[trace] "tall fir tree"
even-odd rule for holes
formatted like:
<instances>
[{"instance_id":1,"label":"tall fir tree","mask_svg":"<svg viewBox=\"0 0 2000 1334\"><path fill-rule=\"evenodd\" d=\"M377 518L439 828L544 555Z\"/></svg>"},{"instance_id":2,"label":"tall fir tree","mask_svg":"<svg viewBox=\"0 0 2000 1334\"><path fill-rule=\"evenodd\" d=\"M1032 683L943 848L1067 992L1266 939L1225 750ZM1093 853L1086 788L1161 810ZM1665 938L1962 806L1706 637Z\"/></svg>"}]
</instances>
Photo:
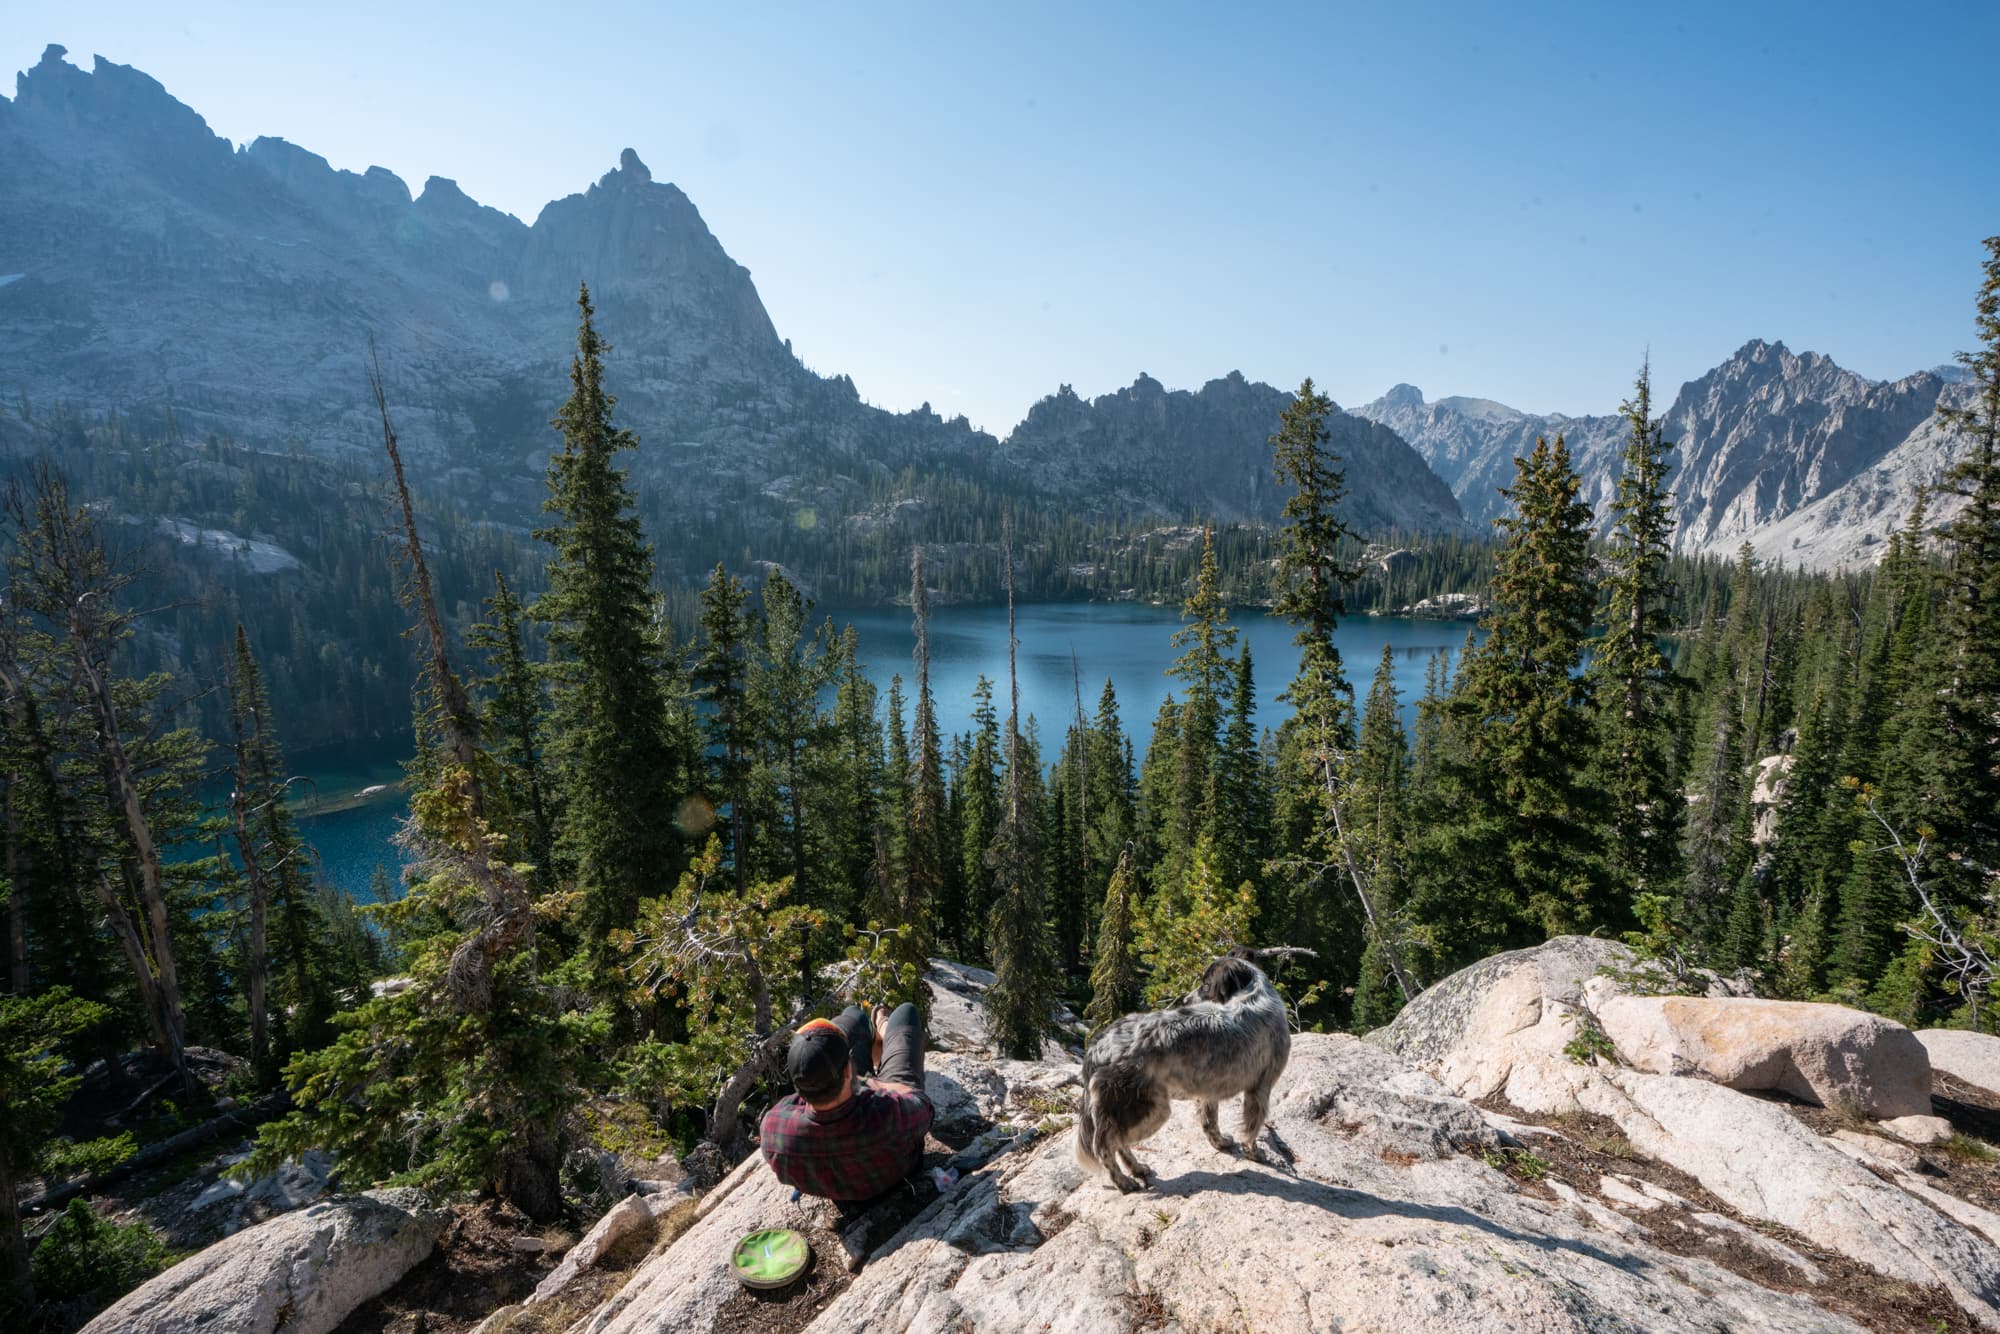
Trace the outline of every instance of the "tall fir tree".
<instances>
[{"instance_id":1,"label":"tall fir tree","mask_svg":"<svg viewBox=\"0 0 2000 1334\"><path fill-rule=\"evenodd\" d=\"M559 794L558 861L581 898L581 930L599 971L614 964L605 946L612 931L630 928L641 897L669 891L685 855L670 814L691 789L692 756L675 753L650 626L654 564L617 454L638 444L634 433L613 424L614 397L603 388L603 358L609 349L595 330L588 288L578 292L579 326L569 397L552 423L562 432L563 447L550 458L546 512L556 520L535 534L551 546L547 588L532 612L547 628L551 767Z\"/></svg>"},{"instance_id":2,"label":"tall fir tree","mask_svg":"<svg viewBox=\"0 0 2000 1334\"><path fill-rule=\"evenodd\" d=\"M502 808L494 817L508 837L510 854L534 864L533 883L539 893L553 886L555 829L549 779L544 761L543 685L527 654L521 628L523 609L500 570L495 570L495 590L486 603L486 620L471 627L467 645L486 654L488 668L482 680L489 745L499 763L498 785Z\"/></svg>"},{"instance_id":3,"label":"tall fir tree","mask_svg":"<svg viewBox=\"0 0 2000 1334\"><path fill-rule=\"evenodd\" d=\"M875 861L876 840L884 822L881 795L886 774L882 735L876 716L876 690L860 664L858 631L850 624L839 639L835 662L835 700L831 725L834 744L825 824L834 838L829 859L838 897L832 908L841 920L857 921L863 918Z\"/></svg>"},{"instance_id":4,"label":"tall fir tree","mask_svg":"<svg viewBox=\"0 0 2000 1334\"><path fill-rule=\"evenodd\" d=\"M1238 637L1220 593L1213 529L1205 529L1203 552L1194 584L1182 607L1183 626L1173 634L1171 643L1180 655L1166 670L1183 688L1178 734L1179 748L1171 816L1165 830L1165 845L1172 854L1185 854L1212 819L1214 785L1218 767L1223 716L1230 679L1230 654Z\"/></svg>"},{"instance_id":5,"label":"tall fir tree","mask_svg":"<svg viewBox=\"0 0 2000 1334\"><path fill-rule=\"evenodd\" d=\"M1670 611L1673 590L1667 571L1674 525L1667 486L1673 445L1665 440L1661 420L1651 415L1650 368L1642 365L1632 397L1622 406L1631 430L1613 503L1604 630L1595 641L1589 669L1597 708L1595 783L1605 796L1609 837L1607 874L1625 892L1656 891L1672 883L1677 871L1679 806L1672 769L1674 693L1679 683L1661 646L1672 631Z\"/></svg>"},{"instance_id":6,"label":"tall fir tree","mask_svg":"<svg viewBox=\"0 0 2000 1334\"><path fill-rule=\"evenodd\" d=\"M964 764L955 767L961 830L960 856L963 876L968 952L987 959L993 946L986 931L996 891L989 851L1000 822L1002 805L1000 775L1001 743L998 719L993 705L992 682L982 674L976 681L973 694L972 730Z\"/></svg>"},{"instance_id":7,"label":"tall fir tree","mask_svg":"<svg viewBox=\"0 0 2000 1334\"><path fill-rule=\"evenodd\" d=\"M1354 734L1353 694L1334 636L1344 607L1341 589L1358 574L1348 553L1353 537L1339 511L1347 489L1339 457L1329 448L1332 401L1307 378L1281 414L1278 432L1270 438L1277 483L1292 490L1283 508L1276 566L1277 590L1273 611L1293 622L1300 659L1298 671L1280 697L1294 710L1278 734L1280 804L1295 830L1294 853L1285 863L1285 903L1278 917L1292 944L1319 948L1326 981L1349 988L1358 974L1361 933L1353 929L1357 917L1342 906L1351 891L1366 923L1382 922L1372 891L1353 859L1343 829Z\"/></svg>"},{"instance_id":8,"label":"tall fir tree","mask_svg":"<svg viewBox=\"0 0 2000 1334\"><path fill-rule=\"evenodd\" d=\"M1427 833L1417 859L1428 866L1417 907L1451 963L1479 957L1495 948L1619 923L1625 912L1609 891L1602 864L1601 805L1584 772L1593 741L1584 685L1578 674L1595 600L1589 551L1590 509L1578 500L1579 481L1561 437L1539 440L1528 458L1516 459L1516 483L1504 492L1514 511L1496 522L1502 534L1492 585L1486 639L1468 652L1447 710L1446 728L1462 729L1467 748L1445 788L1449 814Z\"/></svg>"},{"instance_id":9,"label":"tall fir tree","mask_svg":"<svg viewBox=\"0 0 2000 1334\"><path fill-rule=\"evenodd\" d=\"M1137 1007L1141 993L1135 948L1139 903L1139 879L1130 846L1121 850L1107 889L1099 919L1090 976L1091 996L1084 1016L1092 1032Z\"/></svg>"},{"instance_id":10,"label":"tall fir tree","mask_svg":"<svg viewBox=\"0 0 2000 1334\"><path fill-rule=\"evenodd\" d=\"M691 673L697 696L707 704L703 725L710 760L711 782L718 804L726 809L727 854L738 894L747 891L751 851L749 778L755 762L757 723L749 692L750 661L756 629L748 607L748 591L718 563L700 597L701 644Z\"/></svg>"},{"instance_id":11,"label":"tall fir tree","mask_svg":"<svg viewBox=\"0 0 2000 1334\"><path fill-rule=\"evenodd\" d=\"M282 754L262 676L242 625L238 625L229 672L233 773L230 814L234 843L248 891L246 999L249 1008L251 1059L267 1081L291 1050L321 1046L329 1036L338 987L363 983L366 978L335 978L328 929L311 890L310 851L296 831L288 806ZM279 989L272 1005L272 916L277 924L279 976L290 984ZM282 1029L275 1044L270 1031L274 1012Z\"/></svg>"},{"instance_id":12,"label":"tall fir tree","mask_svg":"<svg viewBox=\"0 0 2000 1334\"><path fill-rule=\"evenodd\" d=\"M1943 485L1945 490L1964 499L1964 507L1940 530L1948 551L1941 643L1945 646L1942 703L1944 752L1938 759L1958 799L1939 824L1939 837L1961 857L1950 873L1952 894L1963 905L1995 893L2000 864L2000 579L2000 236L1987 237L1975 318L1978 348L1958 356L1972 377L1971 404L1943 414L1967 439L1965 450Z\"/></svg>"},{"instance_id":13,"label":"tall fir tree","mask_svg":"<svg viewBox=\"0 0 2000 1334\"><path fill-rule=\"evenodd\" d=\"M1386 642L1363 711L1351 791L1352 824L1349 836L1392 938L1402 933L1401 910L1408 891L1404 864L1409 753L1394 676L1394 647ZM1352 1001L1352 1020L1357 1031L1381 1026L1399 1012L1402 1002L1387 968L1382 942L1373 931L1367 941Z\"/></svg>"},{"instance_id":14,"label":"tall fir tree","mask_svg":"<svg viewBox=\"0 0 2000 1334\"><path fill-rule=\"evenodd\" d=\"M1044 866L1038 796L1041 792L1040 765L1021 730L1013 589L1011 541L1003 537L1008 609L1010 707L1006 727L1006 776L999 821L988 855L994 874L995 896L987 933L996 980L987 992L988 1026L1001 1055L1016 1059L1034 1059L1040 1056L1042 1037L1050 1025L1055 996L1055 970L1044 896Z\"/></svg>"},{"instance_id":15,"label":"tall fir tree","mask_svg":"<svg viewBox=\"0 0 2000 1334\"><path fill-rule=\"evenodd\" d=\"M912 549L911 564L915 686L911 740L911 766L908 801L903 813L905 846L904 889L897 921L912 928L901 944L914 973L920 976L938 939L940 910L946 904L946 803L942 748L930 681L929 612L921 546ZM962 922L952 921L950 927L962 932ZM927 1000L928 993L919 988L918 1000Z\"/></svg>"},{"instance_id":16,"label":"tall fir tree","mask_svg":"<svg viewBox=\"0 0 2000 1334\"><path fill-rule=\"evenodd\" d=\"M1108 676L1099 697L1088 735L1089 753L1085 807L1089 814L1088 845L1091 863L1098 867L1111 867L1120 859L1136 833L1136 797L1131 746L1123 730L1115 688Z\"/></svg>"},{"instance_id":17,"label":"tall fir tree","mask_svg":"<svg viewBox=\"0 0 2000 1334\"><path fill-rule=\"evenodd\" d=\"M1272 807L1269 782L1255 721L1256 695L1251 648L1245 642L1235 659L1224 732L1215 767L1214 793L1204 828L1216 850L1219 876L1228 883L1247 881L1260 886L1272 843Z\"/></svg>"}]
</instances>

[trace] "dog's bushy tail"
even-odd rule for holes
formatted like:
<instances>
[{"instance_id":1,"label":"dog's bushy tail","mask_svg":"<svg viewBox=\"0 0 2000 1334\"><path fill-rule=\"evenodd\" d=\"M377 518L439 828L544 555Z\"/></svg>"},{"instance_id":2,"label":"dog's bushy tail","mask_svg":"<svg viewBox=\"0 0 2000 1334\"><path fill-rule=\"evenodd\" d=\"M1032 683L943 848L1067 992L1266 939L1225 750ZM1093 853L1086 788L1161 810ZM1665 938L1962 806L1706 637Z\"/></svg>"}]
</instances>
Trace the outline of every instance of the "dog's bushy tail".
<instances>
[{"instance_id":1,"label":"dog's bushy tail","mask_svg":"<svg viewBox=\"0 0 2000 1334\"><path fill-rule=\"evenodd\" d=\"M1092 1070L1087 1058L1080 1077L1081 1091L1078 1101L1078 1115L1075 1127L1074 1152L1077 1163L1087 1171L1104 1171L1096 1149L1096 1130L1091 1083Z\"/></svg>"}]
</instances>

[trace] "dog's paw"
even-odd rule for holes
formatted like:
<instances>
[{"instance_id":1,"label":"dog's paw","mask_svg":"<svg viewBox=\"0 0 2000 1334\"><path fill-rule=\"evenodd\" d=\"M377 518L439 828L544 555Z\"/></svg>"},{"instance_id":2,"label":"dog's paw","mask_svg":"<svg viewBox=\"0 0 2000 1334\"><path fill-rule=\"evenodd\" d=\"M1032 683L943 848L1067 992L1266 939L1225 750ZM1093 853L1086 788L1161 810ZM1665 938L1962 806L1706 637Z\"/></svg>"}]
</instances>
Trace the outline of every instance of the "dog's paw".
<instances>
[{"instance_id":1,"label":"dog's paw","mask_svg":"<svg viewBox=\"0 0 2000 1334\"><path fill-rule=\"evenodd\" d=\"M1138 1193L1144 1190L1145 1186L1140 1180L1128 1179L1115 1179L1113 1183L1121 1193L1126 1194Z\"/></svg>"},{"instance_id":2,"label":"dog's paw","mask_svg":"<svg viewBox=\"0 0 2000 1334\"><path fill-rule=\"evenodd\" d=\"M1211 1139L1212 1146L1219 1152L1230 1154L1239 1154L1242 1148L1235 1139L1225 1135L1219 1135Z\"/></svg>"},{"instance_id":3,"label":"dog's paw","mask_svg":"<svg viewBox=\"0 0 2000 1334\"><path fill-rule=\"evenodd\" d=\"M1255 1144L1250 1147L1247 1156L1252 1160L1263 1165L1273 1167L1278 1166L1275 1156L1260 1144Z\"/></svg>"}]
</instances>

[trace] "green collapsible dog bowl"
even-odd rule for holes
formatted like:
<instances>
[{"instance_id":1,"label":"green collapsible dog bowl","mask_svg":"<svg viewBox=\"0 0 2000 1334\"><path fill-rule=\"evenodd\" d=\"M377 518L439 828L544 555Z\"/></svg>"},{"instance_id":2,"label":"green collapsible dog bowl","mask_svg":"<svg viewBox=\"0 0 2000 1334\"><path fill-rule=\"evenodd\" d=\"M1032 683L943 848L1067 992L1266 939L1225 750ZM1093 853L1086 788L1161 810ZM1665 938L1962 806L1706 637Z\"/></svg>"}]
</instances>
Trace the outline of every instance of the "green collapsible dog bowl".
<instances>
[{"instance_id":1,"label":"green collapsible dog bowl","mask_svg":"<svg viewBox=\"0 0 2000 1334\"><path fill-rule=\"evenodd\" d=\"M759 1289L777 1289L792 1284L804 1271L811 1260L811 1250L803 1235L794 1229L776 1228L757 1231L744 1236L732 1252L732 1268L739 1281L747 1287Z\"/></svg>"}]
</instances>

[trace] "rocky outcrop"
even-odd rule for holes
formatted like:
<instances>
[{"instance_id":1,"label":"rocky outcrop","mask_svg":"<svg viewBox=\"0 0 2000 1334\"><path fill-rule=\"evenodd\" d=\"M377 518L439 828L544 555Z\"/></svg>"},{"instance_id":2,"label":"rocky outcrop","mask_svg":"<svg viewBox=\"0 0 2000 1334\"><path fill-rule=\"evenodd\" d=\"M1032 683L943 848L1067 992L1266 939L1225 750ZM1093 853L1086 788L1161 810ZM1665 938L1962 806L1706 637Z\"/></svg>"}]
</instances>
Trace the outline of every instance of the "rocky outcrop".
<instances>
[{"instance_id":1,"label":"rocky outcrop","mask_svg":"<svg viewBox=\"0 0 2000 1334\"><path fill-rule=\"evenodd\" d=\"M1799 1296L1768 1291L1706 1260L1667 1256L1630 1231L1614 1232L1559 1195L1529 1195L1490 1164L1503 1139L1480 1111L1387 1052L1352 1038L1302 1033L1273 1103L1271 1143L1285 1163L1271 1168L1214 1152L1184 1104L1142 1153L1158 1175L1155 1189L1127 1197L1075 1166L1067 1130L992 1160L871 1249L859 1274L819 1296L819 1309L786 1307L784 1327L843 1334L976 1329L986 1334L1049 1330L1088 1334L1147 1329L1253 1329L1265 1334L1325 1329L1455 1331L1495 1328L1709 1330L1720 1324L1783 1331L1856 1329ZM811 1224L755 1159L719 1208L650 1260L621 1294L575 1327L579 1334L699 1334L742 1327L754 1300L729 1277L726 1254L743 1232L780 1223Z\"/></svg>"},{"instance_id":2,"label":"rocky outcrop","mask_svg":"<svg viewBox=\"0 0 2000 1334\"><path fill-rule=\"evenodd\" d=\"M1639 1153L1680 1169L1742 1214L1792 1228L1812 1241L1904 1282L1942 1285L1963 1309L1990 1328L2000 1328L2000 1251L1989 1238L1879 1174L1806 1127L1786 1108L1709 1082L1623 1069L1598 1069L1567 1062L1543 1062L1511 1083L1510 1099L1531 1113L1552 1114L1592 1113L1613 1120Z\"/></svg>"},{"instance_id":3,"label":"rocky outcrop","mask_svg":"<svg viewBox=\"0 0 2000 1334\"><path fill-rule=\"evenodd\" d=\"M1622 949L1589 939L1559 938L1537 948L1495 956L1453 975L1420 995L1370 1041L1406 1058L1456 1094L1503 1097L1510 1108L1538 1117L1598 1116L1614 1124L1636 1153L1685 1173L1744 1218L1788 1227L1811 1242L1903 1282L1942 1286L1963 1311L2000 1329L2000 1222L1978 1204L1939 1188L1911 1146L1939 1140L1951 1127L1931 1113L1930 1060L1916 1035L1888 1020L1843 1007L1727 997L1630 995L1634 964ZM1739 1090L1769 1092L1879 1120L1878 1134L1820 1135L1784 1103ZM1614 1203L1632 1187L1601 1187Z\"/></svg>"},{"instance_id":4,"label":"rocky outcrop","mask_svg":"<svg viewBox=\"0 0 2000 1334\"><path fill-rule=\"evenodd\" d=\"M1595 1019L1625 1065L1658 1074L1691 1075L1735 1089L1775 1091L1812 1103L1880 1120L1929 1114L1931 1107L1931 1063L1915 1033L1892 1021L1844 1006L1743 998L1611 996L1595 1008Z\"/></svg>"},{"instance_id":5,"label":"rocky outcrop","mask_svg":"<svg viewBox=\"0 0 2000 1334\"><path fill-rule=\"evenodd\" d=\"M1631 953L1619 944L1595 937L1560 937L1541 946L1494 955L1440 980L1402 1010L1390 1025L1369 1035L1368 1039L1434 1075L1449 1092L1478 1099L1503 1091L1516 1067L1559 1055L1579 1033L1578 1018L1586 1004L1585 987L1606 965L1629 964Z\"/></svg>"},{"instance_id":6,"label":"rocky outcrop","mask_svg":"<svg viewBox=\"0 0 2000 1334\"><path fill-rule=\"evenodd\" d=\"M1626 952L1600 941L1568 939L1489 960L1437 985L1373 1040L1300 1033L1271 1107L1266 1165L1211 1149L1186 1103L1139 1153L1156 1173L1151 1189L1126 1196L1077 1166L1064 1110L1076 1069L1068 1056L1000 1065L973 1049L935 1054L929 1072L942 1128L956 1137L987 1129L955 1157L965 1176L942 1195L928 1185L873 1212L881 1226L834 1239L812 1201L799 1202L752 1156L702 1201L696 1223L646 1261L626 1286L572 1326L572 1334L696 1334L766 1328L845 1334L960 1331L1101 1334L1152 1329L1305 1330L1850 1330L1891 1282L1912 1285L1927 1320L1955 1306L1990 1324L2000 1315L2000 1218L1940 1187L1908 1144L1850 1130L1823 1138L1784 1106L1698 1079L1579 1064L1560 1051L1606 965L1629 970ZM732 1279L727 1255L744 1233L781 1224L805 1230L820 1261L792 1291L753 1295ZM1516 1119L1524 1114L1603 1118L1623 1132L1619 1157L1592 1171L1572 1134ZM1516 1106L1476 1105L1447 1085L1505 1091Z\"/></svg>"},{"instance_id":7,"label":"rocky outcrop","mask_svg":"<svg viewBox=\"0 0 2000 1334\"><path fill-rule=\"evenodd\" d=\"M1928 1029L1920 1031L1915 1035L1925 1048L1933 1069L1996 1097L2000 1097L2000 1037L1963 1030Z\"/></svg>"},{"instance_id":8,"label":"rocky outcrop","mask_svg":"<svg viewBox=\"0 0 2000 1334\"><path fill-rule=\"evenodd\" d=\"M385 1291L431 1252L445 1221L443 1212L430 1209L414 1191L387 1190L322 1202L244 1230L195 1254L134 1290L86 1326L86 1334L123 1334L140 1329L155 1334L327 1334L359 1305Z\"/></svg>"}]
</instances>

